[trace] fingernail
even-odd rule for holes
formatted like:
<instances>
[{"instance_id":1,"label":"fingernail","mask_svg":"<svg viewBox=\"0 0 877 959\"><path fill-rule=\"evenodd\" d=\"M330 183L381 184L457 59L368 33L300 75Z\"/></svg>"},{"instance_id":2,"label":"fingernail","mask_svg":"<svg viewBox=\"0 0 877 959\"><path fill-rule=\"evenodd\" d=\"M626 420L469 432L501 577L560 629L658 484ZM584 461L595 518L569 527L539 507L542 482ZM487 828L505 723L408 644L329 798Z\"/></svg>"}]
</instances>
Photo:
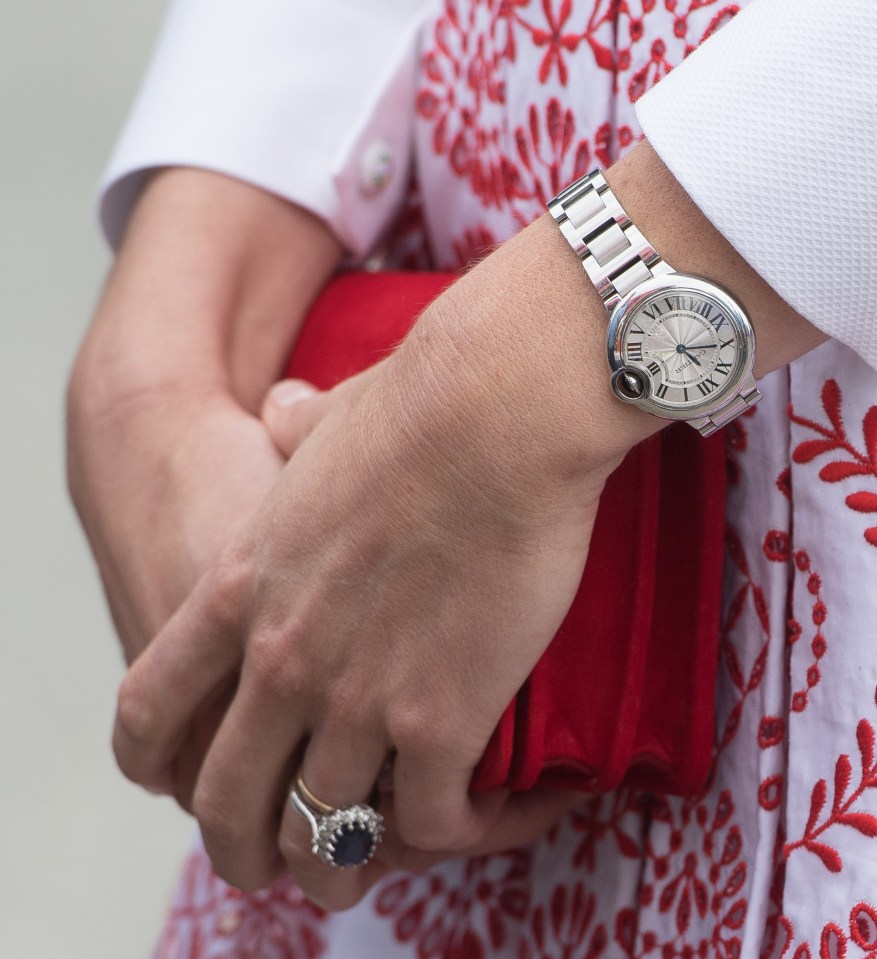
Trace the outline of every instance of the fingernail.
<instances>
[{"instance_id":1,"label":"fingernail","mask_svg":"<svg viewBox=\"0 0 877 959\"><path fill-rule=\"evenodd\" d=\"M313 396L318 392L314 387L300 382L290 381L283 381L272 387L269 393L270 400L281 407L288 407Z\"/></svg>"}]
</instances>

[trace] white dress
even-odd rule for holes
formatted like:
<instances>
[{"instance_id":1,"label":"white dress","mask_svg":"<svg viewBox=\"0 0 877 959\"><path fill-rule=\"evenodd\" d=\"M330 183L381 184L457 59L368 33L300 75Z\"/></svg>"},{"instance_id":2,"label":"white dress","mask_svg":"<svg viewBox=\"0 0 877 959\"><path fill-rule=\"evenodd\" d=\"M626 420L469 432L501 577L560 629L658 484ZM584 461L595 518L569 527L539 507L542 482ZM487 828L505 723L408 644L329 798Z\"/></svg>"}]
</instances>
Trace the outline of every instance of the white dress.
<instances>
[{"instance_id":1,"label":"white dress","mask_svg":"<svg viewBox=\"0 0 877 959\"><path fill-rule=\"evenodd\" d=\"M652 143L707 215L788 301L837 339L761 382L765 400L728 430L729 505L714 776L701 795L683 800L622 791L591 799L533 847L486 858L448 862L421 876L392 875L351 912L328 916L308 904L290 880L250 897L216 879L201 848L192 850L157 950L158 959L233 957L308 959L583 959L592 957L877 958L877 326L873 311L877 286L877 108L877 17L872 0L836 5L798 0L759 0L728 26L741 4L710 0L448 0L442 4L375 2L377 63L345 105L351 126L325 147L322 180L303 192L292 153L250 160L221 144L225 116L202 117L213 94L201 94L201 137L158 117L154 104L187 54L186 33L205 14L193 0L173 7L178 26L168 31L146 92L108 175L103 216L110 236L117 235L141 169L160 163L188 163L224 169L308 205L326 218L359 256L381 242L395 261L444 268L460 267L540 214L548 197L595 165L608 165L645 130ZM717 36L640 102L640 97L719 27ZM323 107L294 115L300 135Z\"/></svg>"}]
</instances>

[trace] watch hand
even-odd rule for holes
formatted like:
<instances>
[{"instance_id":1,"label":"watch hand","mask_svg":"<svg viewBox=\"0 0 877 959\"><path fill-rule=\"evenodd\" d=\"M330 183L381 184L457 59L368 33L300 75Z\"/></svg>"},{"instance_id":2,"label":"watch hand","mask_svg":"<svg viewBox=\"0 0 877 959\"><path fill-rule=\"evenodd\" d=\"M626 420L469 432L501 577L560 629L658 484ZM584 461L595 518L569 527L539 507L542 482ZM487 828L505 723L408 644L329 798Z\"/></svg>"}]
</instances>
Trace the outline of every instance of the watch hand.
<instances>
[{"instance_id":1,"label":"watch hand","mask_svg":"<svg viewBox=\"0 0 877 959\"><path fill-rule=\"evenodd\" d=\"M683 344L679 344L677 347L677 352L685 355L693 362L698 366L702 366L701 362L697 358L694 354L690 353L687 347Z\"/></svg>"}]
</instances>

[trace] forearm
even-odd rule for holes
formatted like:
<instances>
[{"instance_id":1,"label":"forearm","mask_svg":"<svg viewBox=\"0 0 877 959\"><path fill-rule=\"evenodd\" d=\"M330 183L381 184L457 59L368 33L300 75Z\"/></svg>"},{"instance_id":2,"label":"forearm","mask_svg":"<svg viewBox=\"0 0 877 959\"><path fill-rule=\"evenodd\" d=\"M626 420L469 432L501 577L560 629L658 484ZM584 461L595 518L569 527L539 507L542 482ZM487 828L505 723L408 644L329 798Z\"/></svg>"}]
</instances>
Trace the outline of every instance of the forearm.
<instances>
[{"instance_id":1,"label":"forearm","mask_svg":"<svg viewBox=\"0 0 877 959\"><path fill-rule=\"evenodd\" d=\"M129 659L134 657L179 604L207 564L241 526L273 483L281 466L260 423L252 416L267 386L275 379L310 301L339 263L340 249L326 228L307 213L245 184L202 171L180 169L158 174L143 193L72 375L68 395L68 473L71 492L100 567L112 611Z\"/></svg>"}]
</instances>

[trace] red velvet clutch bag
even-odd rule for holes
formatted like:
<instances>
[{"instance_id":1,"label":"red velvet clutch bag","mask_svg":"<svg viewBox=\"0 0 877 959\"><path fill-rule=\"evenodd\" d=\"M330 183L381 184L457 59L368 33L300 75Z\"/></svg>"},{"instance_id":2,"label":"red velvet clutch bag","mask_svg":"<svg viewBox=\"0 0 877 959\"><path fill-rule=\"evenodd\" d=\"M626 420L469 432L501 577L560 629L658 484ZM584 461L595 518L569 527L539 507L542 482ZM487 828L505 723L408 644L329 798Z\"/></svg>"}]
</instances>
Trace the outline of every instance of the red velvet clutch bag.
<instances>
[{"instance_id":1,"label":"red velvet clutch bag","mask_svg":"<svg viewBox=\"0 0 877 959\"><path fill-rule=\"evenodd\" d=\"M724 527L725 475L724 445L721 435L704 440L685 424L675 424L634 449L611 476L602 495L581 586L561 628L503 716L476 771L472 788L525 790L537 785L603 791L624 783L656 791L685 794L698 790L708 772L712 750ZM454 275L422 273L350 273L333 280L311 309L286 371L325 389L375 363L399 343L424 307L455 279Z\"/></svg>"}]
</instances>

